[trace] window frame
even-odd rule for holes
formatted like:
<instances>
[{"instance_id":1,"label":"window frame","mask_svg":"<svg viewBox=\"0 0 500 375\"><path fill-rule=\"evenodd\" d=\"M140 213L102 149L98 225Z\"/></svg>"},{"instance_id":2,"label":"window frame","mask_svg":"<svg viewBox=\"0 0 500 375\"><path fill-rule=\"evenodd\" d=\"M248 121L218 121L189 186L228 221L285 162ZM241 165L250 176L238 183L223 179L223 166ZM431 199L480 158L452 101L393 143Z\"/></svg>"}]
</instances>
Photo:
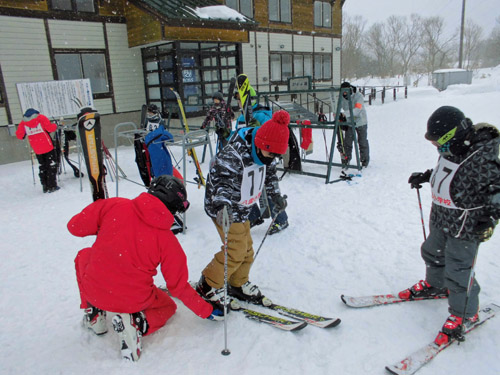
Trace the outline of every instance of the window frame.
<instances>
[{"instance_id":1,"label":"window frame","mask_svg":"<svg viewBox=\"0 0 500 375\"><path fill-rule=\"evenodd\" d=\"M283 78L283 55L291 55L291 77L301 76L306 76L306 60L310 59L311 65L311 76L312 82L332 81L333 77L333 58L331 53L312 53L296 52L298 53L290 52L275 52L269 52L269 75L271 84L286 84L288 79L287 77ZM271 60L277 56L279 56L280 60L280 80L273 79L274 74ZM326 69L324 59L325 55L329 57L329 69ZM297 68L296 63L301 59L300 63L302 67L301 72L296 72ZM319 58L320 66L321 71L319 77L316 67ZM325 72L328 72L329 78L325 78ZM305 58L309 56L309 59Z\"/></svg>"},{"instance_id":2,"label":"window frame","mask_svg":"<svg viewBox=\"0 0 500 375\"><path fill-rule=\"evenodd\" d=\"M71 4L71 9L62 9L54 8L54 4L55 0L48 0L48 8L50 11L61 12L69 12L78 13L80 12L88 14L97 14L98 12L98 1L96 0L88 0L88 2L93 4L93 11L90 11L78 10L78 7L77 0L69 0Z\"/></svg>"},{"instance_id":3,"label":"window frame","mask_svg":"<svg viewBox=\"0 0 500 375\"><path fill-rule=\"evenodd\" d=\"M81 78L73 78L76 79L85 79L89 78L84 76L83 67L82 55L87 54L99 55L103 55L104 59L105 66L106 72L106 78L108 90L109 91L105 92L95 93L93 90L93 99L100 99L113 98L113 90L112 81L110 73L111 71L109 58L108 54L105 49L58 49L52 49L54 69L55 79L60 81L56 60L56 55L62 55L77 54L79 55L80 65L82 76Z\"/></svg>"},{"instance_id":4,"label":"window frame","mask_svg":"<svg viewBox=\"0 0 500 375\"><path fill-rule=\"evenodd\" d=\"M225 5L232 9L233 9L244 15L249 18L253 19L255 14L254 1L255 0L232 0L235 1L237 4L237 9L232 7L227 4L228 0L225 0ZM251 14L251 15L246 14L241 12L241 3L244 2L250 2Z\"/></svg>"},{"instance_id":5,"label":"window frame","mask_svg":"<svg viewBox=\"0 0 500 375\"><path fill-rule=\"evenodd\" d=\"M292 12L292 1L290 0L269 0L268 3L268 16L269 22L284 23L291 24L292 22L293 17ZM288 20L283 20L282 11L282 3L287 1L288 5L288 11L290 19ZM271 5L273 5L275 4L277 5L278 19L271 19Z\"/></svg>"},{"instance_id":6,"label":"window frame","mask_svg":"<svg viewBox=\"0 0 500 375\"><path fill-rule=\"evenodd\" d=\"M332 18L332 6L330 2L326 1L315 0L313 4L313 12L314 10L313 21L314 27L319 27L323 28L332 29L333 25ZM321 24L317 24L316 22L317 10L316 4L317 5L321 4L320 9L320 14ZM329 21L330 25L325 25L326 21L325 13L325 6L329 6Z\"/></svg>"}]
</instances>

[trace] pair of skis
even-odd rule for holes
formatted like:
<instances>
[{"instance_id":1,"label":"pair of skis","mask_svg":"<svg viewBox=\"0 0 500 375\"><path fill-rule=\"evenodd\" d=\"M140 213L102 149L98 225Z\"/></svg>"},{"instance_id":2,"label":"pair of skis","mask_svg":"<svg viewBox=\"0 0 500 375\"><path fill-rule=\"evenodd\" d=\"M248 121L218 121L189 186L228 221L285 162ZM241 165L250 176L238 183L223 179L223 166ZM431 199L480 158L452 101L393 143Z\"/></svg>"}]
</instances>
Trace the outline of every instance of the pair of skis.
<instances>
[{"instance_id":1,"label":"pair of skis","mask_svg":"<svg viewBox=\"0 0 500 375\"><path fill-rule=\"evenodd\" d=\"M401 375L412 375L429 362L445 349L453 344L457 340L451 339L448 343L440 346L432 342L422 347L409 355L402 360L386 367L386 370L392 374ZM385 295L376 295L360 297L355 297L342 295L341 299L347 306L355 308L360 308L406 302L433 299L441 299L447 297L433 297L417 298L410 300L406 299L402 299L393 294L387 294ZM465 335L496 315L500 310L500 306L493 304L489 304L479 310L479 320L466 328Z\"/></svg>"},{"instance_id":2,"label":"pair of skis","mask_svg":"<svg viewBox=\"0 0 500 375\"><path fill-rule=\"evenodd\" d=\"M282 318L251 309L242 307L238 301L231 303L231 310L242 312L248 319L271 325L276 328L286 331L297 331L303 329L309 324L321 328L331 328L340 324L341 320L337 318L331 318L309 313L293 308L291 308L276 304L272 304L267 306L260 304L258 306L271 310L291 319Z\"/></svg>"}]
</instances>

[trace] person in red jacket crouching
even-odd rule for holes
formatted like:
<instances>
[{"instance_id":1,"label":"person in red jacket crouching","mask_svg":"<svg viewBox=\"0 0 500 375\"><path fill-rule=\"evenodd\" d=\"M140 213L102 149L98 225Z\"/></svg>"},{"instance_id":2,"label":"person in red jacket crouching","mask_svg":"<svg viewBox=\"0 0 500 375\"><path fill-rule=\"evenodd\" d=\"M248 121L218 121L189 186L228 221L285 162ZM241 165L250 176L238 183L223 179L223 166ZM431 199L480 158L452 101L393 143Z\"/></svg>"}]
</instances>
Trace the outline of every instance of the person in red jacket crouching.
<instances>
[{"instance_id":1,"label":"person in red jacket crouching","mask_svg":"<svg viewBox=\"0 0 500 375\"><path fill-rule=\"evenodd\" d=\"M57 125L53 123L45 116L39 113L36 109L30 108L24 113L23 118L16 131L16 138L23 140L27 135L30 144L36 156L39 163L39 176L43 189L44 193L51 193L60 189L57 185L57 171L56 152L53 145L52 139L49 133L57 131Z\"/></svg>"},{"instance_id":2,"label":"person in red jacket crouching","mask_svg":"<svg viewBox=\"0 0 500 375\"><path fill-rule=\"evenodd\" d=\"M75 260L76 272L81 301L80 307L84 310L84 325L98 335L106 333L106 312L113 312L112 325L119 336L122 357L136 362L140 357L142 348L142 336L148 335L160 329L176 311L176 305L166 292L156 287L153 278L156 274L159 264L171 296L178 298L199 317L212 320L223 320L223 312L202 299L189 284L186 256L177 239L170 229L174 220L173 213L184 212L189 206L184 185L174 176L162 175L152 181L147 193L143 193L134 199L118 198L100 199L89 205L71 219L67 226L70 233L79 237L98 235L92 247L80 250Z\"/></svg>"}]
</instances>

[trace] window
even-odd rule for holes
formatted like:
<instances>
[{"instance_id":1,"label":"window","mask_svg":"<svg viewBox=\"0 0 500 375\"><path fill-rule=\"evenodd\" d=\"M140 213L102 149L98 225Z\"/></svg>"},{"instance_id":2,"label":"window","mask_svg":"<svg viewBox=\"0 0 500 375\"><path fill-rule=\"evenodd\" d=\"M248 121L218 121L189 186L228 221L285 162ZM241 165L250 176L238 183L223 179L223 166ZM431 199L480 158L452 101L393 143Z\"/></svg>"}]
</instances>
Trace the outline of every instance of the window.
<instances>
[{"instance_id":1,"label":"window","mask_svg":"<svg viewBox=\"0 0 500 375\"><path fill-rule=\"evenodd\" d=\"M289 54L271 53L270 56L271 81L276 83L280 82L284 82L288 80L288 78L295 77L309 76L313 77L315 81L326 80L332 80L332 56L329 54L314 54L314 59L312 54Z\"/></svg>"},{"instance_id":2,"label":"window","mask_svg":"<svg viewBox=\"0 0 500 375\"><path fill-rule=\"evenodd\" d=\"M314 80L332 80L332 56L328 54L314 54Z\"/></svg>"},{"instance_id":3,"label":"window","mask_svg":"<svg viewBox=\"0 0 500 375\"><path fill-rule=\"evenodd\" d=\"M292 77L292 54L270 54L271 77L271 81L279 82L283 82Z\"/></svg>"},{"instance_id":4,"label":"window","mask_svg":"<svg viewBox=\"0 0 500 375\"><path fill-rule=\"evenodd\" d=\"M90 51L86 52L74 51L54 51L54 55L56 64L57 76L58 80L84 79L86 78L90 79L93 94L110 94L107 70L106 57L104 52L96 52Z\"/></svg>"},{"instance_id":5,"label":"window","mask_svg":"<svg viewBox=\"0 0 500 375\"><path fill-rule=\"evenodd\" d=\"M249 18L253 18L253 0L226 0L226 6L233 9L246 16Z\"/></svg>"},{"instance_id":6,"label":"window","mask_svg":"<svg viewBox=\"0 0 500 375\"><path fill-rule=\"evenodd\" d=\"M69 11L80 12L88 12L95 13L94 0L51 0L50 3L52 9L57 10Z\"/></svg>"},{"instance_id":7,"label":"window","mask_svg":"<svg viewBox=\"0 0 500 375\"><path fill-rule=\"evenodd\" d=\"M290 0L269 0L269 20L271 21L284 22L291 23L291 11Z\"/></svg>"},{"instance_id":8,"label":"window","mask_svg":"<svg viewBox=\"0 0 500 375\"><path fill-rule=\"evenodd\" d=\"M236 77L239 70L239 50L237 44L231 43L174 42L142 49L144 72L146 79L147 97L148 103L154 102L160 107L167 108L171 99L170 86L178 91L185 101L185 111L190 114L201 112L205 113L201 105L211 105L213 93L220 91L226 94L232 77Z\"/></svg>"},{"instance_id":9,"label":"window","mask_svg":"<svg viewBox=\"0 0 500 375\"><path fill-rule=\"evenodd\" d=\"M332 10L330 2L318 1L314 1L314 25L320 27L331 28L332 26L331 17L332 19Z\"/></svg>"}]
</instances>

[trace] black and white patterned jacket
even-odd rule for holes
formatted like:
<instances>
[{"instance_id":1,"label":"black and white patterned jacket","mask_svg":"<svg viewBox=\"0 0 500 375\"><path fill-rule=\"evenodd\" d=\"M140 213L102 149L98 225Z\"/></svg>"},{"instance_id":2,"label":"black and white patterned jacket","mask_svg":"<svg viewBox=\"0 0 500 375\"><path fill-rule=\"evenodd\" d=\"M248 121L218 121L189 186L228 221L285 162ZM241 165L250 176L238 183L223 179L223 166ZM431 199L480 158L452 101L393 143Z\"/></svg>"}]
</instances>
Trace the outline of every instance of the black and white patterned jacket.
<instances>
[{"instance_id":1,"label":"black and white patterned jacket","mask_svg":"<svg viewBox=\"0 0 500 375\"><path fill-rule=\"evenodd\" d=\"M441 158L431 177L431 184L433 192L433 202L430 217L430 222L432 226L442 230L457 238L470 241L479 241L474 229L478 222L478 217L491 215L496 218L500 218L500 163L499 154L500 134L497 128L489 124L482 123L474 126L473 132L470 139L471 145L465 154L457 156L445 156L446 161L456 164L458 168L454 174L449 172L450 168L444 167ZM445 206L451 202L444 201L435 194L440 184L447 187L453 208ZM440 176L436 174L438 167L443 170ZM448 186L446 181L447 176L452 176Z\"/></svg>"},{"instance_id":2,"label":"black and white patterned jacket","mask_svg":"<svg viewBox=\"0 0 500 375\"><path fill-rule=\"evenodd\" d=\"M263 181L262 190L265 186L267 196L271 198L280 194L278 179L276 175L276 160L269 166L263 165L257 157L253 139L259 127L241 129L233 137L230 143L223 148L215 157L207 178L204 203L206 212L210 217L215 218L219 210L225 205L229 205L232 210L234 222L247 222L251 208L252 202L242 202L242 184L244 177L244 171L247 171L247 181L255 182L251 189L253 194L260 189ZM257 169L249 175L248 174L249 168Z\"/></svg>"}]
</instances>

